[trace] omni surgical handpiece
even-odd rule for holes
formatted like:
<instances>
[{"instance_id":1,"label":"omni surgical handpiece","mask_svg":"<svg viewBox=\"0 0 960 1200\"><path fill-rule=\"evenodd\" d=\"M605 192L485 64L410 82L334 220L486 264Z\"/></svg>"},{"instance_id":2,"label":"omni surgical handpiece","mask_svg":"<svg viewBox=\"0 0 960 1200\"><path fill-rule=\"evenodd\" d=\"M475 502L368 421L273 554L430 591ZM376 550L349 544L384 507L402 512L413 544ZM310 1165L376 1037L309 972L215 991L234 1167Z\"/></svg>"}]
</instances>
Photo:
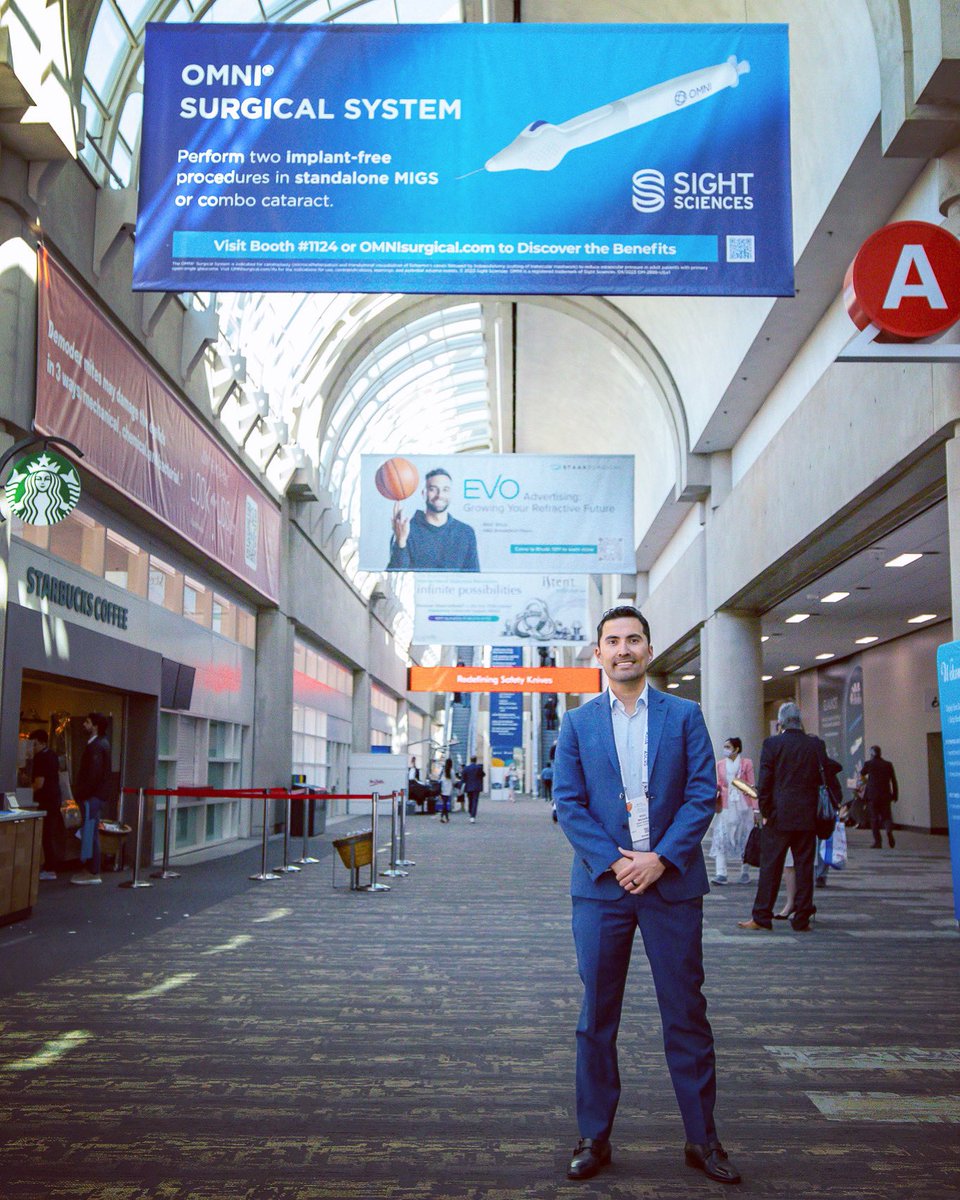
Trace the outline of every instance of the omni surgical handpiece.
<instances>
[{"instance_id":1,"label":"omni surgical handpiece","mask_svg":"<svg viewBox=\"0 0 960 1200\"><path fill-rule=\"evenodd\" d=\"M570 150L590 144L680 110L706 99L727 88L738 86L740 76L750 71L749 63L732 56L723 63L696 71L665 81L556 125L540 120L529 125L508 145L484 163L488 173L521 169L547 171L554 169Z\"/></svg>"}]
</instances>

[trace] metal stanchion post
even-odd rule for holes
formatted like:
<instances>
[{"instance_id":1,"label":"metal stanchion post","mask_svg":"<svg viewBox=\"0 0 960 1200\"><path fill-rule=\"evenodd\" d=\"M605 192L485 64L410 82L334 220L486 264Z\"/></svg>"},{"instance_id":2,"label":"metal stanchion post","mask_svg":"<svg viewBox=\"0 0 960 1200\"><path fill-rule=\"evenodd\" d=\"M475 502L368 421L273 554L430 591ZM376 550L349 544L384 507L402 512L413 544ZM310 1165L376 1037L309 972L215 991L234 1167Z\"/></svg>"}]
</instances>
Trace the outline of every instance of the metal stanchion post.
<instances>
[{"instance_id":1,"label":"metal stanchion post","mask_svg":"<svg viewBox=\"0 0 960 1200\"><path fill-rule=\"evenodd\" d=\"M169 870L170 849L171 845L172 810L171 797L168 793L166 797L165 810L164 836L162 865L160 872L151 872L151 878L160 879L168 879L179 878L180 874ZM156 812L156 805L154 811Z\"/></svg>"},{"instance_id":2,"label":"metal stanchion post","mask_svg":"<svg viewBox=\"0 0 960 1200\"><path fill-rule=\"evenodd\" d=\"M370 883L360 890L373 891L379 891L390 890L389 885L383 885L377 881L378 821L378 811L379 793L375 792L371 795L372 807L371 831L372 839L371 852Z\"/></svg>"},{"instance_id":3,"label":"metal stanchion post","mask_svg":"<svg viewBox=\"0 0 960 1200\"><path fill-rule=\"evenodd\" d=\"M120 888L146 888L153 886L145 880L140 880L139 875L144 825L145 805L144 788L139 788L138 795L137 829L135 855L132 879L119 884Z\"/></svg>"},{"instance_id":4,"label":"metal stanchion post","mask_svg":"<svg viewBox=\"0 0 960 1200\"><path fill-rule=\"evenodd\" d=\"M416 865L415 862L406 858L406 838L407 794L405 790L400 793L400 818L399 851L400 856L397 861L397 866L406 867Z\"/></svg>"},{"instance_id":5,"label":"metal stanchion post","mask_svg":"<svg viewBox=\"0 0 960 1200\"><path fill-rule=\"evenodd\" d=\"M379 874L383 877L407 877L410 873L399 868L397 856L398 852L398 824L397 801L397 794L395 790L391 795L391 859L389 868Z\"/></svg>"},{"instance_id":6,"label":"metal stanchion post","mask_svg":"<svg viewBox=\"0 0 960 1200\"><path fill-rule=\"evenodd\" d=\"M291 796L288 791L285 803L285 820L283 840L283 864L276 870L280 873L298 873L302 867L290 863L289 859L290 847L290 830L292 806Z\"/></svg>"},{"instance_id":7,"label":"metal stanchion post","mask_svg":"<svg viewBox=\"0 0 960 1200\"><path fill-rule=\"evenodd\" d=\"M267 821L267 805L269 797L265 794L263 797L264 804L263 815L262 851L261 856L261 873L248 877L253 880L275 880L281 878L281 876L267 869L268 836Z\"/></svg>"},{"instance_id":8,"label":"metal stanchion post","mask_svg":"<svg viewBox=\"0 0 960 1200\"><path fill-rule=\"evenodd\" d=\"M306 793L301 800L303 828L302 849L301 857L296 861L298 865L303 865L317 863L319 859L310 855L309 838L309 825L310 805L316 798Z\"/></svg>"}]
</instances>

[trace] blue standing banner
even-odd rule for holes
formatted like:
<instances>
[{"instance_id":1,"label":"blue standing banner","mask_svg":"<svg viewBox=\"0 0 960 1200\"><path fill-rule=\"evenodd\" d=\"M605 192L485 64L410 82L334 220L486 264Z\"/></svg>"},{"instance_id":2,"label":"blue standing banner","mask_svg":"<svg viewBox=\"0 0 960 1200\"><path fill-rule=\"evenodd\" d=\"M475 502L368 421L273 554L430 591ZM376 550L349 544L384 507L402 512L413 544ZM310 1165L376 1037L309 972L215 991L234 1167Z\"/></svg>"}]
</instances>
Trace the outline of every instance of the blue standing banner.
<instances>
[{"instance_id":1,"label":"blue standing banner","mask_svg":"<svg viewBox=\"0 0 960 1200\"><path fill-rule=\"evenodd\" d=\"M263 25L149 24L145 41L144 108L133 287L144 290L423 292L505 294L793 295L788 39L786 25L511 25Z\"/></svg>"},{"instance_id":2,"label":"blue standing banner","mask_svg":"<svg viewBox=\"0 0 960 1200\"><path fill-rule=\"evenodd\" d=\"M951 857L955 917L960 925L960 642L955 641L939 646L937 654L937 670L944 762L949 837Z\"/></svg>"},{"instance_id":3,"label":"blue standing banner","mask_svg":"<svg viewBox=\"0 0 960 1200\"><path fill-rule=\"evenodd\" d=\"M524 697L522 693L511 693L493 692L490 696L490 751L492 760L499 760L508 771L513 766L516 747L522 746L523 728L523 709ZM491 666L523 666L523 646L491 646Z\"/></svg>"}]
</instances>

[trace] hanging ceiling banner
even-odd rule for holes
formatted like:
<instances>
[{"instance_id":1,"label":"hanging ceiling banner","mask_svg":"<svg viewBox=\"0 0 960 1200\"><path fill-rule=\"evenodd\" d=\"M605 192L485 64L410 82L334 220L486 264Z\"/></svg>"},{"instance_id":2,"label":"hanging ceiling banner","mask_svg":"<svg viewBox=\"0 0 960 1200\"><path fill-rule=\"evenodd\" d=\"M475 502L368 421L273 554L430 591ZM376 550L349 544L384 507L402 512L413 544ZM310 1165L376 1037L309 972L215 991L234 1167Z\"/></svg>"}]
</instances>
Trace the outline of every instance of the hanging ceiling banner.
<instances>
[{"instance_id":1,"label":"hanging ceiling banner","mask_svg":"<svg viewBox=\"0 0 960 1200\"><path fill-rule=\"evenodd\" d=\"M35 432L68 439L84 451L83 469L99 477L270 600L279 596L280 513L277 505L260 490L153 368L129 338L42 248L38 257L38 304Z\"/></svg>"},{"instance_id":2,"label":"hanging ceiling banner","mask_svg":"<svg viewBox=\"0 0 960 1200\"><path fill-rule=\"evenodd\" d=\"M416 577L413 642L420 644L511 646L536 645L582 645L591 639L589 604L589 577L581 575L443 575L423 574Z\"/></svg>"},{"instance_id":3,"label":"hanging ceiling banner","mask_svg":"<svg viewBox=\"0 0 960 1200\"><path fill-rule=\"evenodd\" d=\"M592 694L602 690L600 668L582 667L549 668L514 666L466 667L445 666L437 667L410 666L408 670L408 690L414 692L475 692L482 693L515 692L582 694Z\"/></svg>"},{"instance_id":4,"label":"hanging ceiling banner","mask_svg":"<svg viewBox=\"0 0 960 1200\"><path fill-rule=\"evenodd\" d=\"M143 124L133 287L145 290L287 291L524 294L793 295L787 25L647 24L224 25L152 24L146 28Z\"/></svg>"},{"instance_id":5,"label":"hanging ceiling banner","mask_svg":"<svg viewBox=\"0 0 960 1200\"><path fill-rule=\"evenodd\" d=\"M543 571L566 575L636 572L633 526L633 457L629 455L560 456L556 455L361 455L361 524L359 541L360 569L367 571L468 572L527 573Z\"/></svg>"}]
</instances>

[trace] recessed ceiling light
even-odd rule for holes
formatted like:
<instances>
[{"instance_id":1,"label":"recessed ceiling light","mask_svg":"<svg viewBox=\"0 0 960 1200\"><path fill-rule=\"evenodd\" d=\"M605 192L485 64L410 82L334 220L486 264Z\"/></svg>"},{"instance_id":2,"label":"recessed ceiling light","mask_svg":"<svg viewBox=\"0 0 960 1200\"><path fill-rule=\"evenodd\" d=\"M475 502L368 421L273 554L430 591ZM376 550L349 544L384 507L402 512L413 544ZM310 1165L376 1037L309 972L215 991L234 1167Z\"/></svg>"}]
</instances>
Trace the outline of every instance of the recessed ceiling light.
<instances>
[{"instance_id":1,"label":"recessed ceiling light","mask_svg":"<svg viewBox=\"0 0 960 1200\"><path fill-rule=\"evenodd\" d=\"M816 660L821 661L832 659L836 655L833 653L822 653L815 656Z\"/></svg>"},{"instance_id":2,"label":"recessed ceiling light","mask_svg":"<svg viewBox=\"0 0 960 1200\"><path fill-rule=\"evenodd\" d=\"M766 674L761 676L761 681L764 682L770 681L773 678L772 675Z\"/></svg>"},{"instance_id":3,"label":"recessed ceiling light","mask_svg":"<svg viewBox=\"0 0 960 1200\"><path fill-rule=\"evenodd\" d=\"M769 635L762 635L760 639L761 643L766 643L769 639Z\"/></svg>"},{"instance_id":4,"label":"recessed ceiling light","mask_svg":"<svg viewBox=\"0 0 960 1200\"><path fill-rule=\"evenodd\" d=\"M672 682L667 684L668 689L673 690L678 689L680 685L676 682Z\"/></svg>"},{"instance_id":5,"label":"recessed ceiling light","mask_svg":"<svg viewBox=\"0 0 960 1200\"><path fill-rule=\"evenodd\" d=\"M888 561L884 565L887 567L903 567L916 561L922 557L922 553L904 553Z\"/></svg>"},{"instance_id":6,"label":"recessed ceiling light","mask_svg":"<svg viewBox=\"0 0 960 1200\"><path fill-rule=\"evenodd\" d=\"M692 674L681 675L681 681L686 682L695 680L696 676Z\"/></svg>"},{"instance_id":7,"label":"recessed ceiling light","mask_svg":"<svg viewBox=\"0 0 960 1200\"><path fill-rule=\"evenodd\" d=\"M801 670L800 665L788 665L783 668L784 672L795 672Z\"/></svg>"},{"instance_id":8,"label":"recessed ceiling light","mask_svg":"<svg viewBox=\"0 0 960 1200\"><path fill-rule=\"evenodd\" d=\"M850 593L845 591L835 591L826 595L821 598L821 603L836 603L848 597Z\"/></svg>"},{"instance_id":9,"label":"recessed ceiling light","mask_svg":"<svg viewBox=\"0 0 960 1200\"><path fill-rule=\"evenodd\" d=\"M926 622L937 618L937 614L923 613L909 619L907 623L918 624Z\"/></svg>"},{"instance_id":10,"label":"recessed ceiling light","mask_svg":"<svg viewBox=\"0 0 960 1200\"><path fill-rule=\"evenodd\" d=\"M874 635L871 635L855 639L855 644L864 645L872 643L878 640L878 636Z\"/></svg>"},{"instance_id":11,"label":"recessed ceiling light","mask_svg":"<svg viewBox=\"0 0 960 1200\"><path fill-rule=\"evenodd\" d=\"M785 619L785 623L800 623L809 618L810 614L808 613L796 613Z\"/></svg>"}]
</instances>

